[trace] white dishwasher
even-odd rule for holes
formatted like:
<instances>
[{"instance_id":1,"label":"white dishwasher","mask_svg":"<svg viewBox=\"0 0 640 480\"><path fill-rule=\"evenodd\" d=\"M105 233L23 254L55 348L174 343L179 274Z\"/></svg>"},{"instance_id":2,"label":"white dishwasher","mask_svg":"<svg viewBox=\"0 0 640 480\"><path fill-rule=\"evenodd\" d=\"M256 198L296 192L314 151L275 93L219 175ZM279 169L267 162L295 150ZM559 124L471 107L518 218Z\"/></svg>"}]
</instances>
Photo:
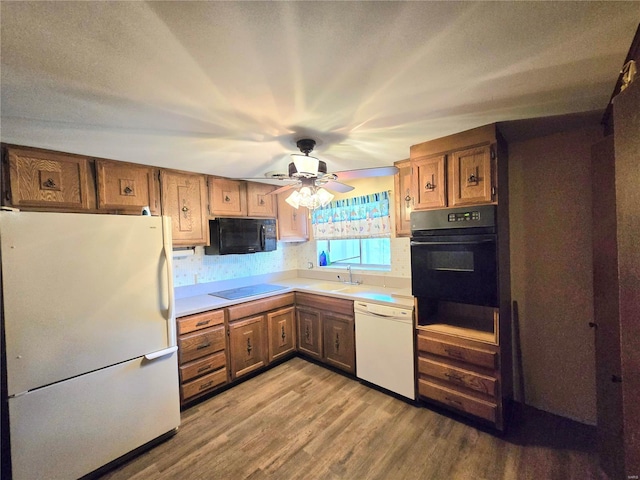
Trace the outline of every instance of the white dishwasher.
<instances>
[{"instance_id":1,"label":"white dishwasher","mask_svg":"<svg viewBox=\"0 0 640 480\"><path fill-rule=\"evenodd\" d=\"M415 401L414 362L413 313L412 308L397 306L391 306L355 301L354 305L355 317L355 332L357 377Z\"/></svg>"}]
</instances>

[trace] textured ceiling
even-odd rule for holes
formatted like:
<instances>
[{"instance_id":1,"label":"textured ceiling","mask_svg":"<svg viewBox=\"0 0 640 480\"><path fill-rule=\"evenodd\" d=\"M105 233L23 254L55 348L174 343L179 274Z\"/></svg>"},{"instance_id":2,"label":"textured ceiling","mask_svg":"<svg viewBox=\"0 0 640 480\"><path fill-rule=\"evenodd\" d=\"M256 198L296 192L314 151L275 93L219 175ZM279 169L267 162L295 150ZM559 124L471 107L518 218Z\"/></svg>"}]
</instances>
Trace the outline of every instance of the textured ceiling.
<instances>
[{"instance_id":1,"label":"textured ceiling","mask_svg":"<svg viewBox=\"0 0 640 480\"><path fill-rule=\"evenodd\" d=\"M330 171L386 165L407 157L410 145L492 122L601 110L606 106L640 19L640 2L49 2L1 1L1 138L5 142L238 178L259 176L269 171L284 171L297 139L309 135L319 143L314 154L327 161Z\"/></svg>"}]
</instances>

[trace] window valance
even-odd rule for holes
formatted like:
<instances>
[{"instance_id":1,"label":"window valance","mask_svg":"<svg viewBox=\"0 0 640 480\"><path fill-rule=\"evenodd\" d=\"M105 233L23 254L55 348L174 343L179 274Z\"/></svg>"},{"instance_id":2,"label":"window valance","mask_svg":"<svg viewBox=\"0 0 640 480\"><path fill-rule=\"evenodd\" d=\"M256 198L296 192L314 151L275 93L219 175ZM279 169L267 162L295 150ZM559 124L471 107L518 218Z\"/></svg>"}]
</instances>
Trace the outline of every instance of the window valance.
<instances>
[{"instance_id":1,"label":"window valance","mask_svg":"<svg viewBox=\"0 0 640 480\"><path fill-rule=\"evenodd\" d=\"M365 238L390 236L389 194L386 190L378 193L345 199L332 202L325 207L315 209L312 213L312 226L315 239L323 240Z\"/></svg>"}]
</instances>

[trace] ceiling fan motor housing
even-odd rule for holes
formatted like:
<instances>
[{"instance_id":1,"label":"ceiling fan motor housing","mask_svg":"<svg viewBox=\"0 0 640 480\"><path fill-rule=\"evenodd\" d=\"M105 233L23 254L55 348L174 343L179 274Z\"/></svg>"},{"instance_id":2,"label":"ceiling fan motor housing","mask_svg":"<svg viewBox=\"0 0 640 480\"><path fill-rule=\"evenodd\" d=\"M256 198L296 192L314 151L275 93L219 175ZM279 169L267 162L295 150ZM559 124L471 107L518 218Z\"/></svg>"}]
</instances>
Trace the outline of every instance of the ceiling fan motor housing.
<instances>
[{"instance_id":1,"label":"ceiling fan motor housing","mask_svg":"<svg viewBox=\"0 0 640 480\"><path fill-rule=\"evenodd\" d=\"M297 141L296 145L299 149L300 151L306 155L308 155L314 148L316 144L315 140L311 139L301 139Z\"/></svg>"}]
</instances>

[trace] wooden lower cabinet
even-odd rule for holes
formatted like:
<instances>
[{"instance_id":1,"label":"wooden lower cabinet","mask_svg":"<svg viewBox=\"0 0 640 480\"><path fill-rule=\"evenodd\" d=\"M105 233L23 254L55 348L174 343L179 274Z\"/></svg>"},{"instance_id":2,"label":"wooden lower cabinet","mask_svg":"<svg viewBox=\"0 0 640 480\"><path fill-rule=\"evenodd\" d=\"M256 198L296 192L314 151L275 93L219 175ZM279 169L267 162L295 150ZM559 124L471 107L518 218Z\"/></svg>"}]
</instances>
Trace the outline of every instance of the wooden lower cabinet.
<instances>
[{"instance_id":1,"label":"wooden lower cabinet","mask_svg":"<svg viewBox=\"0 0 640 480\"><path fill-rule=\"evenodd\" d=\"M355 341L354 318L332 314L325 314L322 319L323 329L324 361L329 364L355 375Z\"/></svg>"},{"instance_id":2,"label":"wooden lower cabinet","mask_svg":"<svg viewBox=\"0 0 640 480\"><path fill-rule=\"evenodd\" d=\"M417 346L418 392L421 399L434 402L463 414L486 421L499 430L504 430L504 417L505 403L502 393L499 345L423 330L418 327Z\"/></svg>"},{"instance_id":3,"label":"wooden lower cabinet","mask_svg":"<svg viewBox=\"0 0 640 480\"><path fill-rule=\"evenodd\" d=\"M219 387L228 383L226 341L224 318L224 310L214 310L193 315L177 318L178 342L178 353L180 384L180 396L182 405L210 392Z\"/></svg>"},{"instance_id":4,"label":"wooden lower cabinet","mask_svg":"<svg viewBox=\"0 0 640 480\"><path fill-rule=\"evenodd\" d=\"M322 359L322 343L321 316L319 311L311 309L298 305L297 310L298 346L299 351L307 355L318 359Z\"/></svg>"},{"instance_id":5,"label":"wooden lower cabinet","mask_svg":"<svg viewBox=\"0 0 640 480\"><path fill-rule=\"evenodd\" d=\"M355 358L355 327L353 307L353 301L326 296L303 293L297 293L296 298L298 325L298 351L322 361L327 364L355 375L356 371Z\"/></svg>"},{"instance_id":6,"label":"wooden lower cabinet","mask_svg":"<svg viewBox=\"0 0 640 480\"><path fill-rule=\"evenodd\" d=\"M268 342L268 359L269 363L286 356L295 352L296 346L295 307L291 306L267 314Z\"/></svg>"},{"instance_id":7,"label":"wooden lower cabinet","mask_svg":"<svg viewBox=\"0 0 640 480\"><path fill-rule=\"evenodd\" d=\"M229 323L230 364L231 368L231 379L234 380L255 370L266 366L267 362L265 351L265 317L263 314L243 320Z\"/></svg>"},{"instance_id":8,"label":"wooden lower cabinet","mask_svg":"<svg viewBox=\"0 0 640 480\"><path fill-rule=\"evenodd\" d=\"M294 293L288 293L262 299L242 303L226 308L228 321L228 328L230 355L230 373L233 380L267 366L271 362L291 354L295 353L295 320Z\"/></svg>"}]
</instances>

